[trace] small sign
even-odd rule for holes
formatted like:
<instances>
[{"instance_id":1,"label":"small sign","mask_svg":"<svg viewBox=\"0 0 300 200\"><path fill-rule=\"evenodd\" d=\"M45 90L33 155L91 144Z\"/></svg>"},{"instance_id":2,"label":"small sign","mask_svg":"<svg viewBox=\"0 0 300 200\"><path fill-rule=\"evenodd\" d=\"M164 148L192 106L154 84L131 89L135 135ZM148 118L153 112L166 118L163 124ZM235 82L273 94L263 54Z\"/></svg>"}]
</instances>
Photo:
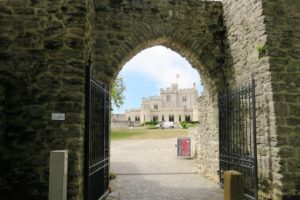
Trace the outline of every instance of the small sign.
<instances>
[{"instance_id":1,"label":"small sign","mask_svg":"<svg viewBox=\"0 0 300 200\"><path fill-rule=\"evenodd\" d=\"M52 113L51 119L54 120L59 120L60 121L65 120L65 113Z\"/></svg>"},{"instance_id":2,"label":"small sign","mask_svg":"<svg viewBox=\"0 0 300 200\"><path fill-rule=\"evenodd\" d=\"M194 155L193 150L193 146L192 141L190 137L181 137L177 138L177 156L179 157L192 158Z\"/></svg>"}]
</instances>

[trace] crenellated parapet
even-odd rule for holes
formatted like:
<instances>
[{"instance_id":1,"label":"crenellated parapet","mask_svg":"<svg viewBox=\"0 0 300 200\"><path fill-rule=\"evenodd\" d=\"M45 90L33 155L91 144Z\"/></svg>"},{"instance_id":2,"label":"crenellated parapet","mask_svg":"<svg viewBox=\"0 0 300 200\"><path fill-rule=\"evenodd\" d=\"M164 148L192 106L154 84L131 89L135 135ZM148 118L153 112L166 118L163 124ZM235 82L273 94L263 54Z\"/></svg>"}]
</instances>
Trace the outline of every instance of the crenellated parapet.
<instances>
[{"instance_id":1,"label":"crenellated parapet","mask_svg":"<svg viewBox=\"0 0 300 200\"><path fill-rule=\"evenodd\" d=\"M125 113L132 112L140 112L141 110L142 109L134 108L132 109L127 109L126 108Z\"/></svg>"},{"instance_id":2,"label":"crenellated parapet","mask_svg":"<svg viewBox=\"0 0 300 200\"><path fill-rule=\"evenodd\" d=\"M147 98L143 98L142 100L143 102L154 101L160 101L162 99L161 96L151 96Z\"/></svg>"}]
</instances>

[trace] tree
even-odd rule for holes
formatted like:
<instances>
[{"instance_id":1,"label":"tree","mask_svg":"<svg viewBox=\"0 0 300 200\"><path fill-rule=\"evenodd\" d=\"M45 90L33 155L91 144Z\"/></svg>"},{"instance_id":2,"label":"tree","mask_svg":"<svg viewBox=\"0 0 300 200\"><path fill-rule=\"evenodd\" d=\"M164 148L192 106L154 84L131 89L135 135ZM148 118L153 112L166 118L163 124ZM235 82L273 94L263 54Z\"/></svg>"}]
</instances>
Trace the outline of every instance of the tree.
<instances>
[{"instance_id":1,"label":"tree","mask_svg":"<svg viewBox=\"0 0 300 200\"><path fill-rule=\"evenodd\" d=\"M112 105L113 105L112 107L120 108L124 103L125 98L124 93L124 92L126 89L125 84L124 86L124 81L123 77L117 77L114 83L113 83L111 95Z\"/></svg>"}]
</instances>

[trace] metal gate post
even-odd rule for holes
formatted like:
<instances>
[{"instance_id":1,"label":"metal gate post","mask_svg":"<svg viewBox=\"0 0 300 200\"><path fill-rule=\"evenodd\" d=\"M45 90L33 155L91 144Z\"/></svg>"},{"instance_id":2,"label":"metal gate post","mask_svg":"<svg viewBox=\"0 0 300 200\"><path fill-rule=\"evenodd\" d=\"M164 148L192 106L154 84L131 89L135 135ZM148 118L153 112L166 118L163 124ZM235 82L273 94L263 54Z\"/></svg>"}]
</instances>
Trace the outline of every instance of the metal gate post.
<instances>
[{"instance_id":1,"label":"metal gate post","mask_svg":"<svg viewBox=\"0 0 300 200\"><path fill-rule=\"evenodd\" d=\"M85 125L84 144L84 198L85 200L89 200L89 155L89 148L90 150L89 143L90 123L90 119L91 111L90 113L91 94L91 90L90 77L91 79L90 72L90 67L89 65L86 69L86 76L85 95Z\"/></svg>"},{"instance_id":2,"label":"metal gate post","mask_svg":"<svg viewBox=\"0 0 300 200\"><path fill-rule=\"evenodd\" d=\"M256 177L255 180L254 184L255 194L254 194L256 199L258 199L258 186L257 163L257 146L256 129L256 109L255 92L255 81L253 76L252 79L252 102L253 122L253 138L254 148L253 146L254 154L254 176Z\"/></svg>"}]
</instances>

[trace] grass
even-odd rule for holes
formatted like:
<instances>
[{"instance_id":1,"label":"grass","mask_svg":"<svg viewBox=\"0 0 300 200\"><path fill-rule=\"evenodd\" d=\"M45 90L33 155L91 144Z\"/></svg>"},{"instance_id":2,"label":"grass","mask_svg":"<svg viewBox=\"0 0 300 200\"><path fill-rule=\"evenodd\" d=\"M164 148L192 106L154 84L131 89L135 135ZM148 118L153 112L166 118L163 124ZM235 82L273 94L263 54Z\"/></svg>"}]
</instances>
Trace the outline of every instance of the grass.
<instances>
[{"instance_id":1,"label":"grass","mask_svg":"<svg viewBox=\"0 0 300 200\"><path fill-rule=\"evenodd\" d=\"M124 131L125 130L121 131L123 130L119 131L112 131L111 135L111 139L114 140L118 140L123 139L130 138L142 135L144 133L141 131L132 131L128 130Z\"/></svg>"},{"instance_id":2,"label":"grass","mask_svg":"<svg viewBox=\"0 0 300 200\"><path fill-rule=\"evenodd\" d=\"M187 136L188 134L188 130L186 129L131 129L133 130L128 130L112 131L111 138L112 140L116 140L135 139L152 139L171 138L183 136Z\"/></svg>"}]
</instances>

